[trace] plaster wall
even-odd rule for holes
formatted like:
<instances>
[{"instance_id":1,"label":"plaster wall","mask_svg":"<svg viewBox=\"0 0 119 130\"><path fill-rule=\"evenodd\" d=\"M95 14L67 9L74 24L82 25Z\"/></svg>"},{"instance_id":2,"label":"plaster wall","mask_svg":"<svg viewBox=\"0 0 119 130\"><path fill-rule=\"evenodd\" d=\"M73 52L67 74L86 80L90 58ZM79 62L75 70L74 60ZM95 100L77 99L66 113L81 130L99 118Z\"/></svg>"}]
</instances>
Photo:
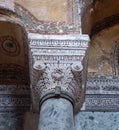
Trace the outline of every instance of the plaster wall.
<instances>
[{"instance_id":1,"label":"plaster wall","mask_svg":"<svg viewBox=\"0 0 119 130\"><path fill-rule=\"evenodd\" d=\"M67 11L69 5L67 4L69 4L71 0L57 0L59 1L53 0L35 0L37 1L31 0L16 0L17 4L18 3L30 11L37 19L45 21L63 21L68 22L67 20L68 12L69 14L68 9Z\"/></svg>"}]
</instances>

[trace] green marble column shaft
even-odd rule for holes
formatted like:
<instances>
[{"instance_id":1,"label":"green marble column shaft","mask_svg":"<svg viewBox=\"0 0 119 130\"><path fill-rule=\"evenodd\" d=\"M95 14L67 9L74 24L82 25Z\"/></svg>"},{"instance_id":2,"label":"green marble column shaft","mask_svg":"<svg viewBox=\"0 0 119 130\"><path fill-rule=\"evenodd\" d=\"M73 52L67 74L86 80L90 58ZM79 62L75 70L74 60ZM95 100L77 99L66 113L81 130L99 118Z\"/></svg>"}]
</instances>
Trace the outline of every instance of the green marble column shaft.
<instances>
[{"instance_id":1,"label":"green marble column shaft","mask_svg":"<svg viewBox=\"0 0 119 130\"><path fill-rule=\"evenodd\" d=\"M38 130L74 130L74 122L73 111L73 107L70 101L67 100L63 98L53 98L46 100L42 105L41 107L39 119L39 126Z\"/></svg>"}]
</instances>

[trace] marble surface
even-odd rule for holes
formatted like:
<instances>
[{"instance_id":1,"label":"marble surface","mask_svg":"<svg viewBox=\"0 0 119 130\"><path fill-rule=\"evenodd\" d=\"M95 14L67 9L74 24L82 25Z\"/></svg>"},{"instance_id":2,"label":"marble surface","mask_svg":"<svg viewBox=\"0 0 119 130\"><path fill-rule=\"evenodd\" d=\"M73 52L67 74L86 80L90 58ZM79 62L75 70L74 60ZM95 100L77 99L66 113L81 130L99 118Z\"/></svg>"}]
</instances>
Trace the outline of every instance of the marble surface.
<instances>
[{"instance_id":1,"label":"marble surface","mask_svg":"<svg viewBox=\"0 0 119 130\"><path fill-rule=\"evenodd\" d=\"M106 113L102 112L83 112L79 113L77 116L76 114L75 122L76 130L119 130L119 112L104 112Z\"/></svg>"},{"instance_id":2,"label":"marble surface","mask_svg":"<svg viewBox=\"0 0 119 130\"><path fill-rule=\"evenodd\" d=\"M21 113L7 112L9 113L6 112L4 113L0 113L0 130L23 130L23 114Z\"/></svg>"},{"instance_id":3,"label":"marble surface","mask_svg":"<svg viewBox=\"0 0 119 130\"><path fill-rule=\"evenodd\" d=\"M119 112L104 112L106 113L102 112L80 112L80 114L76 115L75 124L76 128L73 130L119 130ZM28 112L26 115L25 122L24 126L25 124L24 130L38 130L37 125L38 127L38 113ZM51 129L50 129L48 130L53 130ZM66 129L64 130L69 130L67 129ZM1 130L2 130L4 129L0 129Z\"/></svg>"},{"instance_id":4,"label":"marble surface","mask_svg":"<svg viewBox=\"0 0 119 130\"><path fill-rule=\"evenodd\" d=\"M53 99L49 99L43 103L41 109L40 113L39 128L38 130L74 130L73 112L73 107L71 103L67 100L62 98L57 99L51 98Z\"/></svg>"}]
</instances>

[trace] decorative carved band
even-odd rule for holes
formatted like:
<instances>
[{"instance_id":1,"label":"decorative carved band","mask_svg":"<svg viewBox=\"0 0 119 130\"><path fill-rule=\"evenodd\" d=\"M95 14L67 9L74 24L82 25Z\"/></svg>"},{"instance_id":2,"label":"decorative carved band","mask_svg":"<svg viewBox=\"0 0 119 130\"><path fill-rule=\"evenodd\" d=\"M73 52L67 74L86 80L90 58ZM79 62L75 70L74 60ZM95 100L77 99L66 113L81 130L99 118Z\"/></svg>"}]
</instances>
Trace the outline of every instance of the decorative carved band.
<instances>
[{"instance_id":1,"label":"decorative carved band","mask_svg":"<svg viewBox=\"0 0 119 130\"><path fill-rule=\"evenodd\" d=\"M30 87L27 85L0 85L0 113L3 112L12 112L16 111L21 112L30 110L31 103L30 92Z\"/></svg>"},{"instance_id":2,"label":"decorative carved band","mask_svg":"<svg viewBox=\"0 0 119 130\"><path fill-rule=\"evenodd\" d=\"M82 110L85 111L119 111L119 78L117 77L110 77L112 76L106 77L108 76L93 77L89 76L87 82L86 95L84 108L83 106Z\"/></svg>"},{"instance_id":3,"label":"decorative carved band","mask_svg":"<svg viewBox=\"0 0 119 130\"><path fill-rule=\"evenodd\" d=\"M37 96L40 102L41 103L48 98L55 97L62 97L67 99L71 101L76 107L76 104L80 102L82 105L82 100L84 99L85 87L85 82L86 82L83 78L87 76L82 72L86 70L83 69L82 63L85 56L88 45L88 40L80 40L80 37L79 39L73 40L66 40L58 39L60 40L52 39L44 39L46 40L40 39L31 39L30 42L31 51L33 55L34 64L33 65L32 84L32 88L35 96Z\"/></svg>"},{"instance_id":4,"label":"decorative carved band","mask_svg":"<svg viewBox=\"0 0 119 130\"><path fill-rule=\"evenodd\" d=\"M115 93L119 93L118 90L119 92L119 78L115 77L108 77L103 76L99 77L88 77L87 84L87 94L98 94L96 93L100 94L98 93L103 94L111 94L117 92Z\"/></svg>"},{"instance_id":5,"label":"decorative carved band","mask_svg":"<svg viewBox=\"0 0 119 130\"><path fill-rule=\"evenodd\" d=\"M112 112L117 111L119 112L119 95L117 94L88 94L90 95L86 95L85 106L82 110L85 111L83 110L88 111L114 111Z\"/></svg>"},{"instance_id":6,"label":"decorative carved band","mask_svg":"<svg viewBox=\"0 0 119 130\"><path fill-rule=\"evenodd\" d=\"M5 94L6 95L2 94L0 96L0 113L3 112L9 112L13 111L11 112L17 111L21 111L19 112L26 111L30 110L30 103L31 105L30 95L12 95L14 94L10 95L8 94L9 95Z\"/></svg>"}]
</instances>

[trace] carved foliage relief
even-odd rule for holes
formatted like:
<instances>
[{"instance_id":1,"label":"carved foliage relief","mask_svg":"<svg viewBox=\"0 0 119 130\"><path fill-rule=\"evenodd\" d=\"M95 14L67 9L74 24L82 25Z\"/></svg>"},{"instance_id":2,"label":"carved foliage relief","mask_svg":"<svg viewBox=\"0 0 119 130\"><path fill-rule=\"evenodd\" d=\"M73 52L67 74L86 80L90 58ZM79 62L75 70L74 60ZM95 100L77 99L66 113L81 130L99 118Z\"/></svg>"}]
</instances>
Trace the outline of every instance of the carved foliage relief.
<instances>
[{"instance_id":1,"label":"carved foliage relief","mask_svg":"<svg viewBox=\"0 0 119 130\"><path fill-rule=\"evenodd\" d=\"M40 99L50 93L57 93L55 89L60 88L62 93L66 94L64 95L68 95L74 100L72 101L76 103L75 106L78 102L80 104L78 107L82 104L82 101L84 101L85 85L86 79L85 82L83 78L87 76L83 74L83 68L82 63L85 56L86 50L88 46L88 41L86 40L81 40L79 39L75 40L71 40L71 37L70 40L66 39L67 40L53 39L31 39L30 44L31 51L33 54L34 65L33 63L32 88L33 92L34 104L35 104L39 103ZM36 80L33 79L38 79Z\"/></svg>"}]
</instances>

